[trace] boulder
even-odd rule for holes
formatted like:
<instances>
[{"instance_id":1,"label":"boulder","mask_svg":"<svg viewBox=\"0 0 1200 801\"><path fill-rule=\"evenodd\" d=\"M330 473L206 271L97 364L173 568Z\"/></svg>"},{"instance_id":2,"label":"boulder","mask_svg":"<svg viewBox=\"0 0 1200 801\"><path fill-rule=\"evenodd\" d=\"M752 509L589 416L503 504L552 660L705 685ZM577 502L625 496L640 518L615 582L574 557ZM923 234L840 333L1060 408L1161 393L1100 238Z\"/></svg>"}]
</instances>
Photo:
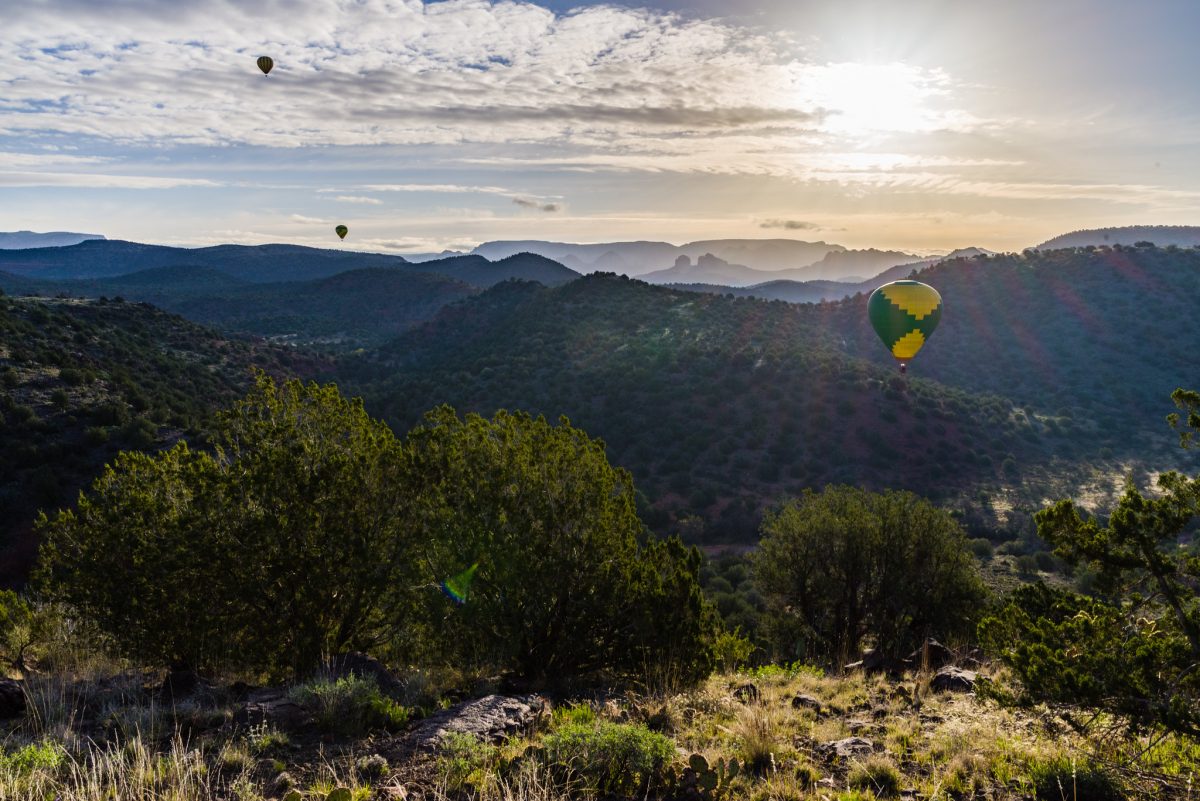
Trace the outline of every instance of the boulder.
<instances>
[{"instance_id":1,"label":"boulder","mask_svg":"<svg viewBox=\"0 0 1200 801\"><path fill-rule=\"evenodd\" d=\"M355 676L374 679L382 692L393 698L400 698L404 692L404 684L400 681L378 660L364 653L358 652L348 652L334 657L329 660L327 667L330 677L334 679Z\"/></svg>"},{"instance_id":2,"label":"boulder","mask_svg":"<svg viewBox=\"0 0 1200 801\"><path fill-rule=\"evenodd\" d=\"M955 662L957 658L955 652L933 638L929 638L923 645L908 656L906 661L910 663L914 669L936 671Z\"/></svg>"},{"instance_id":3,"label":"boulder","mask_svg":"<svg viewBox=\"0 0 1200 801\"><path fill-rule=\"evenodd\" d=\"M254 690L249 693L244 706L234 714L234 723L240 727L250 727L264 724L283 731L297 731L307 726L310 720L310 714L298 703L290 699L286 691L273 688L267 688L260 690Z\"/></svg>"},{"instance_id":4,"label":"boulder","mask_svg":"<svg viewBox=\"0 0 1200 801\"><path fill-rule=\"evenodd\" d=\"M791 699L791 706L795 709L799 709L803 708L812 710L819 715L823 713L823 704L816 698L807 694L799 694Z\"/></svg>"},{"instance_id":5,"label":"boulder","mask_svg":"<svg viewBox=\"0 0 1200 801\"><path fill-rule=\"evenodd\" d=\"M549 707L547 700L540 695L511 696L491 695L482 698L465 702L432 715L419 722L405 737L407 746L420 750L435 750L448 733L466 733L488 742L498 742L514 734L529 730L537 720Z\"/></svg>"},{"instance_id":6,"label":"boulder","mask_svg":"<svg viewBox=\"0 0 1200 801\"><path fill-rule=\"evenodd\" d=\"M847 759L870 755L874 749L873 742L861 737L851 737L840 740L823 743L817 746L817 752L827 758Z\"/></svg>"},{"instance_id":7,"label":"boulder","mask_svg":"<svg viewBox=\"0 0 1200 801\"><path fill-rule=\"evenodd\" d=\"M736 688L733 692L734 697L746 704L759 701L760 696L760 692L756 685L752 683L744 683Z\"/></svg>"},{"instance_id":8,"label":"boulder","mask_svg":"<svg viewBox=\"0 0 1200 801\"><path fill-rule=\"evenodd\" d=\"M886 656L877 649L872 649L865 652L860 660L845 665L846 670L862 670L867 674L880 673L886 673L897 676L912 668L911 664L905 661Z\"/></svg>"},{"instance_id":9,"label":"boulder","mask_svg":"<svg viewBox=\"0 0 1200 801\"><path fill-rule=\"evenodd\" d=\"M173 668L167 675L162 684L159 691L159 698L161 702L169 704L189 698L202 690L210 689L195 671L184 668Z\"/></svg>"},{"instance_id":10,"label":"boulder","mask_svg":"<svg viewBox=\"0 0 1200 801\"><path fill-rule=\"evenodd\" d=\"M4 678L0 678L0 719L7 719L23 716L26 706L26 699L22 683L17 681Z\"/></svg>"},{"instance_id":11,"label":"boulder","mask_svg":"<svg viewBox=\"0 0 1200 801\"><path fill-rule=\"evenodd\" d=\"M972 692L977 678L977 672L954 667L944 667L935 674L930 683L930 689L936 692Z\"/></svg>"}]
</instances>

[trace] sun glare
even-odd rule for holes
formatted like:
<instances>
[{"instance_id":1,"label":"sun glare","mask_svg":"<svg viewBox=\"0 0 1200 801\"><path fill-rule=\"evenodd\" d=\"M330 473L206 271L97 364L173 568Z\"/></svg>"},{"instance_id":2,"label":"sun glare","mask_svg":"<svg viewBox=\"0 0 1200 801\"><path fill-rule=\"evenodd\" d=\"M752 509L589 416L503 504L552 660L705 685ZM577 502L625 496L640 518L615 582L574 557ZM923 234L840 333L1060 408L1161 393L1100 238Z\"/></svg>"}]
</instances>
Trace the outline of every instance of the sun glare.
<instances>
[{"instance_id":1,"label":"sun glare","mask_svg":"<svg viewBox=\"0 0 1200 801\"><path fill-rule=\"evenodd\" d=\"M932 129L939 124L938 117L928 105L929 98L939 93L938 77L911 66L899 63L885 64L840 63L814 67L802 80L800 88L802 102L823 109L827 114L823 127L831 132L854 136L887 131L911 132Z\"/></svg>"}]
</instances>

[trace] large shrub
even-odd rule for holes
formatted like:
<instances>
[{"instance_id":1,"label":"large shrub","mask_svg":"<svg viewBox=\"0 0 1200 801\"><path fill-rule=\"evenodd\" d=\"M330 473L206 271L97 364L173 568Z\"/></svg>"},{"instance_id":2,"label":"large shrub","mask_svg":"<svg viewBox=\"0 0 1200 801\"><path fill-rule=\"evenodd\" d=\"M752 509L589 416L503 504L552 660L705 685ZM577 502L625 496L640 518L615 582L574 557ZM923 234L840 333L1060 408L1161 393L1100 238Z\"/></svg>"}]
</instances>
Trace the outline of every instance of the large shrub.
<instances>
[{"instance_id":1,"label":"large shrub","mask_svg":"<svg viewBox=\"0 0 1200 801\"><path fill-rule=\"evenodd\" d=\"M218 418L211 455L181 444L158 455L123 453L80 499L77 509L42 518L42 578L49 591L92 617L126 655L150 662L241 668L274 674L304 674L332 653L388 647L395 654L508 671L540 683L605 672L689 679L708 672L715 615L700 595L698 551L649 538L635 512L630 474L609 465L602 445L578 429L519 414L461 420L448 407L436 411L402 445L385 425L368 417L359 402L343 399L334 386L276 384L261 375L249 397ZM461 607L439 593L439 583L478 562Z\"/></svg>"},{"instance_id":2,"label":"large shrub","mask_svg":"<svg viewBox=\"0 0 1200 801\"><path fill-rule=\"evenodd\" d=\"M984 644L1012 668L1021 684L1014 694L991 688L1001 699L1024 704L1046 704L1067 710L1072 707L1099 709L1117 716L1135 729L1161 727L1200 737L1200 594L1200 566L1195 537L1200 521L1200 479L1171 472L1159 476L1157 494L1145 496L1130 482L1105 525L1091 517L1085 517L1071 501L1063 500L1037 514L1038 534L1055 547L1055 554L1075 566L1085 567L1092 573L1089 596L1039 584L1015 591L1002 611L984 620L979 630ZM1173 397L1188 417L1171 416L1185 447L1193 445L1192 435L1200 430L1200 394L1178 390Z\"/></svg>"},{"instance_id":3,"label":"large shrub","mask_svg":"<svg viewBox=\"0 0 1200 801\"><path fill-rule=\"evenodd\" d=\"M93 617L126 655L149 661L248 668L277 674L312 669L326 654L378 644L406 617L411 580L411 540L398 444L389 428L367 416L359 402L343 399L334 387L291 381L280 386L262 374L248 397L219 417L214 436L215 454L193 451L184 442L161 454L123 453L80 499L76 510L41 517L41 575L49 591Z\"/></svg>"},{"instance_id":4,"label":"large shrub","mask_svg":"<svg viewBox=\"0 0 1200 801\"><path fill-rule=\"evenodd\" d=\"M840 485L818 493L810 490L767 515L763 525L761 547L753 560L756 583L767 601L766 628L777 657L845 660L867 641L891 655L907 654L929 636L950 637L971 630L986 593L962 529L947 513L911 493L891 491L879 494Z\"/></svg>"},{"instance_id":5,"label":"large shrub","mask_svg":"<svg viewBox=\"0 0 1200 801\"><path fill-rule=\"evenodd\" d=\"M499 412L490 420L472 414L461 420L450 408L435 409L408 437L409 472L420 479L418 519L426 545L422 561L433 569L433 579L454 575L476 562L478 567L465 604L451 611L447 599L431 593L425 596L437 651L450 661L512 670L529 681L544 683L583 674L668 672L670 678L689 679L708 673L715 614L702 598L699 582L700 554L673 541L655 541L647 534L635 511L635 493L629 472L610 466L603 445L564 420L557 426L526 414Z\"/></svg>"}]
</instances>

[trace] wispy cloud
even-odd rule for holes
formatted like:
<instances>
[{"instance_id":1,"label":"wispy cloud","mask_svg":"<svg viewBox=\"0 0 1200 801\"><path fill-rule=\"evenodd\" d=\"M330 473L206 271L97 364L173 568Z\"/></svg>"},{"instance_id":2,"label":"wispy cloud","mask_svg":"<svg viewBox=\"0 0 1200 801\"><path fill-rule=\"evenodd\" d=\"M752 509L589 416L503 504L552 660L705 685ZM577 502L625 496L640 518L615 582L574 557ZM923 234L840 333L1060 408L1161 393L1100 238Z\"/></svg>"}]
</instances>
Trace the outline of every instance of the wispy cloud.
<instances>
[{"instance_id":1,"label":"wispy cloud","mask_svg":"<svg viewBox=\"0 0 1200 801\"><path fill-rule=\"evenodd\" d=\"M377 198L364 196L344 195L338 195L333 198L336 201L344 203L370 205L382 205L383 201Z\"/></svg>"},{"instance_id":2,"label":"wispy cloud","mask_svg":"<svg viewBox=\"0 0 1200 801\"><path fill-rule=\"evenodd\" d=\"M814 223L804 221L785 219L768 219L760 222L759 227L766 229L807 230L816 230L822 227Z\"/></svg>"},{"instance_id":3,"label":"wispy cloud","mask_svg":"<svg viewBox=\"0 0 1200 801\"><path fill-rule=\"evenodd\" d=\"M220 187L222 183L208 179L150 176L117 175L94 173L0 171L0 185L25 188L42 187L133 189L163 189L183 187Z\"/></svg>"},{"instance_id":4,"label":"wispy cloud","mask_svg":"<svg viewBox=\"0 0 1200 801\"><path fill-rule=\"evenodd\" d=\"M521 207L546 212L558 212L561 208L560 204L551 202L547 203L535 199L520 197L511 198L513 203Z\"/></svg>"}]
</instances>

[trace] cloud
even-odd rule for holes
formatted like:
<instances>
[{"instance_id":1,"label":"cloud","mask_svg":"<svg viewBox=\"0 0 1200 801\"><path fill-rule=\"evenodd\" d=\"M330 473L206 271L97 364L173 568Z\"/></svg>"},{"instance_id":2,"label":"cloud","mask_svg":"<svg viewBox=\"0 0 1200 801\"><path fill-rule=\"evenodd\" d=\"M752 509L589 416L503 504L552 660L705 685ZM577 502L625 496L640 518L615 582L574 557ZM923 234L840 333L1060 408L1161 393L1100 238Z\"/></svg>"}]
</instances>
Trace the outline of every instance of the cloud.
<instances>
[{"instance_id":1,"label":"cloud","mask_svg":"<svg viewBox=\"0 0 1200 801\"><path fill-rule=\"evenodd\" d=\"M221 183L206 179L179 178L173 177L116 175L93 173L39 172L0 171L0 185L5 186L26 188L43 187L138 189L165 189L183 187L220 187Z\"/></svg>"},{"instance_id":2,"label":"cloud","mask_svg":"<svg viewBox=\"0 0 1200 801\"><path fill-rule=\"evenodd\" d=\"M760 222L760 228L768 229L779 228L789 230L817 230L822 227L814 223L796 220L784 219L768 219Z\"/></svg>"},{"instance_id":3,"label":"cloud","mask_svg":"<svg viewBox=\"0 0 1200 801\"><path fill-rule=\"evenodd\" d=\"M462 145L470 143L606 143L605 151L629 151L630 137L727 136L769 129L784 132L831 130L862 117L863 97L851 104L842 90L884 85L908 110L905 129L959 124L964 115L924 108L925 99L945 100L954 87L946 74L903 65L862 68L805 62L787 38L720 21L645 9L594 4L559 14L531 2L373 0L339 3L333 15L328 0L272 0L256 5L221 0L133 0L104 4L70 0L47 0L7 9L0 40L0 130L11 136L57 133L124 143L229 145L242 144L289 148L328 145ZM269 76L260 75L253 61L260 53L273 56L276 66Z\"/></svg>"},{"instance_id":4,"label":"cloud","mask_svg":"<svg viewBox=\"0 0 1200 801\"><path fill-rule=\"evenodd\" d=\"M379 199L365 196L343 195L339 195L332 198L336 201L345 203L373 205L382 205L383 201Z\"/></svg>"},{"instance_id":5,"label":"cloud","mask_svg":"<svg viewBox=\"0 0 1200 801\"><path fill-rule=\"evenodd\" d=\"M511 197L513 203L524 208L533 209L545 212L558 212L561 208L560 204L552 202L547 203L534 199L522 197Z\"/></svg>"}]
</instances>

